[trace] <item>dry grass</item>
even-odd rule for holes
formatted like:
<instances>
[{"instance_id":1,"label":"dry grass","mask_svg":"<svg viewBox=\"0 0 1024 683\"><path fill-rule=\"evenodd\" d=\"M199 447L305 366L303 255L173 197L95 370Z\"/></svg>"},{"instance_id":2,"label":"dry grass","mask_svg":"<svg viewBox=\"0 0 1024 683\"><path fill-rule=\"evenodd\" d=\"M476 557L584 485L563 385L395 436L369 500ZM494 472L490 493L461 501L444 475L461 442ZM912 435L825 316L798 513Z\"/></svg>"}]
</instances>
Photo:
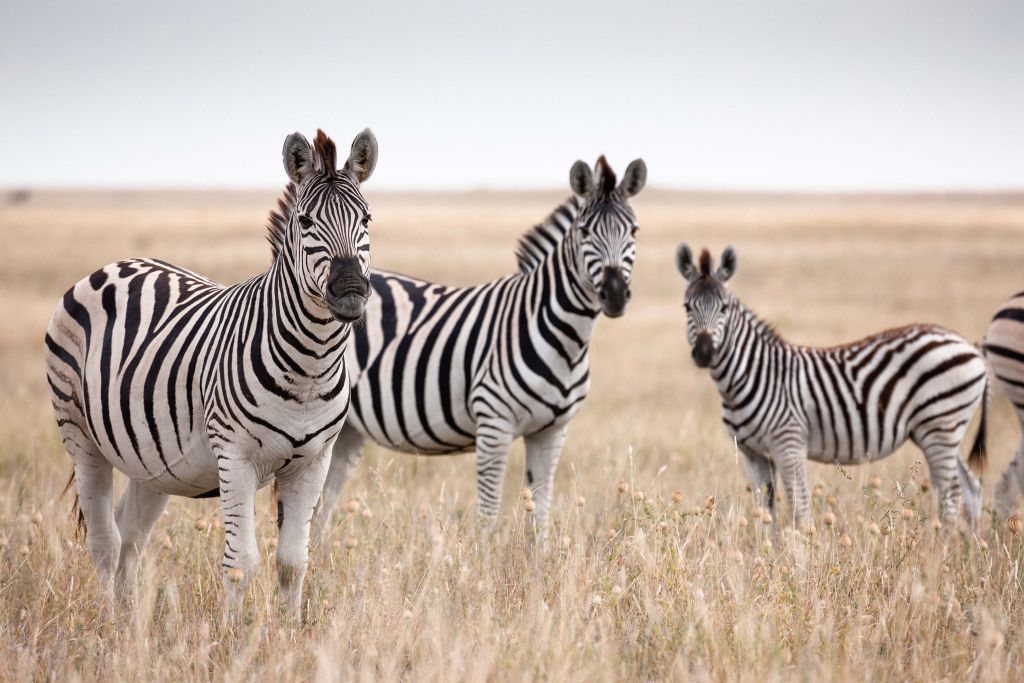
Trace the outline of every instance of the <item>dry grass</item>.
<instances>
[{"instance_id":1,"label":"dry grass","mask_svg":"<svg viewBox=\"0 0 1024 683\"><path fill-rule=\"evenodd\" d=\"M306 589L307 618L291 625L278 612L270 558L276 532L264 492L258 501L264 563L244 627L222 628L219 566L222 541L215 501L174 500L158 526L144 563L143 588L136 613L109 621L94 596L87 552L74 538L65 500L57 498L70 464L57 439L45 389L40 340L53 305L66 287L104 262L127 256L155 255L230 282L262 269L270 254L259 233L273 193L37 193L28 204L0 207L0 314L0 537L0 645L5 656L0 678L293 679L657 679L995 680L1020 677L1024 642L1020 539L986 521L979 539L932 527L936 504L917 484L926 478L920 454L910 448L877 465L846 470L811 464L819 532L811 538L784 533L770 543L744 489L746 478L718 417L717 397L709 380L689 363L673 252L678 239L719 249L732 241L741 255L735 290L793 340L831 344L914 319L938 322L976 339L1007 295L1024 288L1024 196L762 197L647 192L634 203L642 224L634 302L625 318L601 322L594 345L592 395L571 429L557 480L551 550L539 552L524 541L530 519L516 493L521 485L521 446L513 452L502 525L493 538L481 541L474 523L472 456L426 459L371 449L343 497L357 502L315 554ZM371 195L376 264L449 282L468 283L508 272L517 235L562 197L557 194ZM1016 424L1001 398L993 415L986 497L1017 443Z\"/></svg>"}]
</instances>

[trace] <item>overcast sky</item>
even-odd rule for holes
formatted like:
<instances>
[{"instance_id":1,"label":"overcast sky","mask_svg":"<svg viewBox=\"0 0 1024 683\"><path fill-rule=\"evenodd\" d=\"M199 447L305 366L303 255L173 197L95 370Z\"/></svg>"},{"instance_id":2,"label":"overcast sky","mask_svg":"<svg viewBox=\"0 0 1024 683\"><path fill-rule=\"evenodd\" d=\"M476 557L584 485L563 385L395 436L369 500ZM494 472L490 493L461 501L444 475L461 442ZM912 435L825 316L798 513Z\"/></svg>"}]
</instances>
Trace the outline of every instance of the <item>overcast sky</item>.
<instances>
[{"instance_id":1,"label":"overcast sky","mask_svg":"<svg viewBox=\"0 0 1024 683\"><path fill-rule=\"evenodd\" d=\"M357 130L370 125L381 143L375 188L524 188L565 186L572 161L605 153L619 170L637 155L646 158L652 185L728 189L919 189L1024 188L1024 2L905 0L726 2L520 2L447 1L435 9L422 2L281 2L243 6L224 2L61 2L0 0L0 185L169 186L278 186L284 181L279 152L285 135L297 129L310 137L322 126L346 150Z\"/></svg>"}]
</instances>

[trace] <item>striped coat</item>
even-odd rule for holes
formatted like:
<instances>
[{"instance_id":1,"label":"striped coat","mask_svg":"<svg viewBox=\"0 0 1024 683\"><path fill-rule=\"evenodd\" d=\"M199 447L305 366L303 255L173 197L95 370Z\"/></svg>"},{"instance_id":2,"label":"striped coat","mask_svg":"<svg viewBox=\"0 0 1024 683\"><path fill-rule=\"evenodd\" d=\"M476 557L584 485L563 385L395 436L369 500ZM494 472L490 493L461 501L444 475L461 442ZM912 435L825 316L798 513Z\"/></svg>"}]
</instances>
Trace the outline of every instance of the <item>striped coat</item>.
<instances>
[{"instance_id":1,"label":"striped coat","mask_svg":"<svg viewBox=\"0 0 1024 683\"><path fill-rule=\"evenodd\" d=\"M370 175L376 159L376 142L369 130L357 136L345 167L336 169L334 143L320 131L312 147L299 133L288 137L283 150L285 168L292 182L272 218L269 235L274 255L270 270L240 284L225 287L187 270L154 259L134 259L108 265L75 284L59 302L45 337L47 373L59 431L74 465L73 475L90 553L106 591L130 597L138 556L170 495L193 497L220 496L225 530L223 568L230 606L238 608L245 585L258 565L253 502L257 489L276 478L280 537L277 556L281 593L293 615L297 613L307 558L310 519L328 469L331 449L351 404L345 355L353 323L362 315L368 293L369 250L368 211L359 186ZM128 476L130 485L114 511L112 468Z\"/></svg>"},{"instance_id":2,"label":"striped coat","mask_svg":"<svg viewBox=\"0 0 1024 683\"><path fill-rule=\"evenodd\" d=\"M688 337L697 366L708 368L722 398L724 423L745 456L755 489L766 493L769 509L774 507L774 473L780 471L797 525L810 524L806 460L852 465L884 458L909 439L923 450L939 498L943 517L948 520L958 515L962 498L966 496L965 513L972 524L980 517L980 486L961 460L959 449L972 417L982 401L987 382L984 359L976 348L954 333L933 325L916 324L880 333L854 343L828 348L814 348L789 344L748 309L724 285L736 270L737 256L731 247L723 254L721 266L715 271L706 249L696 264L687 245L679 246L678 267L688 282L685 298ZM970 457L979 468L984 458L984 425Z\"/></svg>"},{"instance_id":3,"label":"striped coat","mask_svg":"<svg viewBox=\"0 0 1024 683\"><path fill-rule=\"evenodd\" d=\"M984 350L995 377L1013 406L1022 429L1022 439L1013 458L997 484L995 491L995 505L997 513L1002 517L1021 513L1016 503L1024 493L1024 291L1013 296L995 315L985 335Z\"/></svg>"},{"instance_id":4,"label":"striped coat","mask_svg":"<svg viewBox=\"0 0 1024 683\"><path fill-rule=\"evenodd\" d=\"M365 437L385 447L410 453L447 454L475 448L478 504L483 516L494 516L498 510L510 443L521 435L526 441L526 476L534 497L539 528L547 523L552 484L567 425L580 408L590 386L589 343L599 315L622 316L629 298L635 251L636 220L627 200L642 189L646 172L642 160L631 163L620 184L602 156L593 172L579 161L569 175L575 194L519 243L519 272L476 287L450 287L399 274L375 271L371 277L373 291L364 326L359 329L348 359L358 371L354 379L352 418L339 438L322 503L322 524L358 458Z\"/></svg>"}]
</instances>

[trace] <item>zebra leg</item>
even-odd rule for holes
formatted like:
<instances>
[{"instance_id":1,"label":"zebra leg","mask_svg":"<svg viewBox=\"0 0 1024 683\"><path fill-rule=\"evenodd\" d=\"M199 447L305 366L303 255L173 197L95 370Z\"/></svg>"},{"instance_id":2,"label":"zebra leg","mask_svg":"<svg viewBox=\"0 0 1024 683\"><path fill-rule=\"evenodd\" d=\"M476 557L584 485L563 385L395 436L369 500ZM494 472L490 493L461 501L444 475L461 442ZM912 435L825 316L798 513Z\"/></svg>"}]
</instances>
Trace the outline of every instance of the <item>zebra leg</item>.
<instances>
[{"instance_id":1,"label":"zebra leg","mask_svg":"<svg viewBox=\"0 0 1024 683\"><path fill-rule=\"evenodd\" d=\"M774 469L771 461L767 458L745 448L741 447L745 460L746 466L751 483L751 488L755 507L763 507L772 515L773 525L776 518L775 504L776 502Z\"/></svg>"},{"instance_id":2,"label":"zebra leg","mask_svg":"<svg viewBox=\"0 0 1024 683\"><path fill-rule=\"evenodd\" d=\"M74 454L74 473L79 506L86 523L86 541L93 565L97 572L101 592L111 605L113 604L113 588L112 581L117 564L120 545L119 533L113 517L113 469L111 464L99 454L87 453L84 447Z\"/></svg>"},{"instance_id":3,"label":"zebra leg","mask_svg":"<svg viewBox=\"0 0 1024 683\"><path fill-rule=\"evenodd\" d=\"M1023 439L1014 457L1003 473L996 487L994 496L996 512L1000 519L1005 519L1013 514L1017 501L1024 491L1024 441Z\"/></svg>"},{"instance_id":4,"label":"zebra leg","mask_svg":"<svg viewBox=\"0 0 1024 683\"><path fill-rule=\"evenodd\" d=\"M305 467L291 472L278 472L277 479L279 540L276 559L280 594L284 600L289 616L296 618L301 617L301 599L303 582L308 563L308 552L311 523L314 511L323 489L331 459L331 453L329 449L322 456L307 463Z\"/></svg>"},{"instance_id":5,"label":"zebra leg","mask_svg":"<svg viewBox=\"0 0 1024 683\"><path fill-rule=\"evenodd\" d=\"M538 540L542 542L545 537L549 518L554 479L565 437L566 426L556 426L524 437L526 449L526 471L527 483L533 495Z\"/></svg>"},{"instance_id":6,"label":"zebra leg","mask_svg":"<svg viewBox=\"0 0 1024 683\"><path fill-rule=\"evenodd\" d=\"M257 571L259 556L255 533L255 498L259 480L252 463L247 457L218 453L219 481L222 513L225 535L225 547L222 564L223 577L227 599L227 615L235 619L240 616L246 588Z\"/></svg>"},{"instance_id":7,"label":"zebra leg","mask_svg":"<svg viewBox=\"0 0 1024 683\"><path fill-rule=\"evenodd\" d=\"M929 469L930 477L938 498L940 514L944 522L950 523L955 522L959 515L962 498L961 484L958 466L960 455L958 447L936 440L917 445L922 448Z\"/></svg>"},{"instance_id":8,"label":"zebra leg","mask_svg":"<svg viewBox=\"0 0 1024 683\"><path fill-rule=\"evenodd\" d=\"M810 509L810 498L808 488L807 457L806 447L801 443L789 443L780 448L780 454L777 460L786 494L789 500L795 528L802 530L814 524Z\"/></svg>"},{"instance_id":9,"label":"zebra leg","mask_svg":"<svg viewBox=\"0 0 1024 683\"><path fill-rule=\"evenodd\" d=\"M314 514L313 535L319 540L330 526L337 499L348 479L354 472L361 458L364 438L356 428L346 425L340 433L334 446L326 479L317 509Z\"/></svg>"},{"instance_id":10,"label":"zebra leg","mask_svg":"<svg viewBox=\"0 0 1024 683\"><path fill-rule=\"evenodd\" d=\"M478 512L483 518L492 523L499 511L510 445L513 437L510 431L501 425L491 424L481 424L477 426L476 447Z\"/></svg>"},{"instance_id":11,"label":"zebra leg","mask_svg":"<svg viewBox=\"0 0 1024 683\"><path fill-rule=\"evenodd\" d=\"M128 486L115 511L115 518L120 537L120 554L116 573L115 586L120 597L130 600L134 599L139 556L148 541L151 530L165 508L169 497L136 480L129 480Z\"/></svg>"},{"instance_id":12,"label":"zebra leg","mask_svg":"<svg viewBox=\"0 0 1024 683\"><path fill-rule=\"evenodd\" d=\"M981 518L982 508L982 494L980 480L972 473L962 457L957 457L957 464L959 479L964 502L964 514L968 524L968 528L972 531L976 529Z\"/></svg>"}]
</instances>

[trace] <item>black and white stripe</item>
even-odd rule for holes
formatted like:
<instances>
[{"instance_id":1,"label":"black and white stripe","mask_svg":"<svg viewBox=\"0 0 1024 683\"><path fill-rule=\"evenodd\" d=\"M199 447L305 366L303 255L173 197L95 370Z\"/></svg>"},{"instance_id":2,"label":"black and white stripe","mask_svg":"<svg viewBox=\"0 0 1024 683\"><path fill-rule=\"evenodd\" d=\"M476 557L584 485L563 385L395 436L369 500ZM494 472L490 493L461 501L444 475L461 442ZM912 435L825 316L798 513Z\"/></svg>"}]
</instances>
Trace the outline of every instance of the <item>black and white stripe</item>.
<instances>
[{"instance_id":1,"label":"black and white stripe","mask_svg":"<svg viewBox=\"0 0 1024 683\"><path fill-rule=\"evenodd\" d=\"M1022 439L1014 456L995 489L995 505L998 515L1005 517L1015 512L1016 503L1024 492L1024 291L1013 296L995 315L985 335L984 350L992 371L1013 406L1022 429Z\"/></svg>"},{"instance_id":2,"label":"black and white stripe","mask_svg":"<svg viewBox=\"0 0 1024 683\"><path fill-rule=\"evenodd\" d=\"M980 515L980 485L961 460L960 446L986 389L986 367L979 350L957 335L935 326L919 324L891 330L845 345L829 348L811 348L789 344L750 311L724 285L736 270L737 255L731 246L723 254L720 267L713 271L710 254L704 249L698 264L686 244L679 246L677 267L689 283L686 291L687 333L696 365L709 368L723 401L723 420L745 456L755 490L766 493L769 507L774 506L774 471L779 470L798 525L811 523L806 466L807 459L828 463L858 464L886 457L909 438L924 452L945 521L957 517L963 495L965 515L973 525ZM969 460L980 467L984 457L984 421Z\"/></svg>"},{"instance_id":3,"label":"black and white stripe","mask_svg":"<svg viewBox=\"0 0 1024 683\"><path fill-rule=\"evenodd\" d=\"M518 252L520 272L480 286L460 288L435 284L398 274L374 271L370 281L375 294L367 309L365 326L359 328L348 359L358 371L353 387L353 413L337 443L322 502L321 523L325 523L367 437L388 448L422 454L456 453L475 447L479 511L490 517L498 512L510 443L519 436L525 436L527 478L533 491L539 528L544 528L548 515L552 484L568 421L578 412L590 386L588 346L599 312L615 318L625 311L634 264L636 220L627 200L643 188L646 171L641 159L630 164L620 185L602 156L593 174L584 162L576 162L569 176L575 194L521 241Z\"/></svg>"},{"instance_id":4,"label":"black and white stripe","mask_svg":"<svg viewBox=\"0 0 1024 683\"><path fill-rule=\"evenodd\" d=\"M258 488L277 478L280 537L277 559L282 594L293 614L298 611L307 558L310 519L327 473L332 448L351 404L345 357L353 322L361 316L368 296L369 251L368 208L359 187L371 174L377 154L376 141L368 129L355 138L347 164L337 171L335 145L320 130L313 146L297 133L288 137L283 148L284 165L292 182L270 222L269 237L274 255L270 270L243 283L226 287L184 269L153 259L136 259L110 264L77 283L64 295L51 320L45 340L49 386L62 440L74 463L73 475L91 557L108 591L112 580L129 595L139 554L170 495L221 498L226 539L223 564L231 605L236 607L258 560L254 523L254 498ZM113 512L112 467L129 476L128 489Z\"/></svg>"}]
</instances>

